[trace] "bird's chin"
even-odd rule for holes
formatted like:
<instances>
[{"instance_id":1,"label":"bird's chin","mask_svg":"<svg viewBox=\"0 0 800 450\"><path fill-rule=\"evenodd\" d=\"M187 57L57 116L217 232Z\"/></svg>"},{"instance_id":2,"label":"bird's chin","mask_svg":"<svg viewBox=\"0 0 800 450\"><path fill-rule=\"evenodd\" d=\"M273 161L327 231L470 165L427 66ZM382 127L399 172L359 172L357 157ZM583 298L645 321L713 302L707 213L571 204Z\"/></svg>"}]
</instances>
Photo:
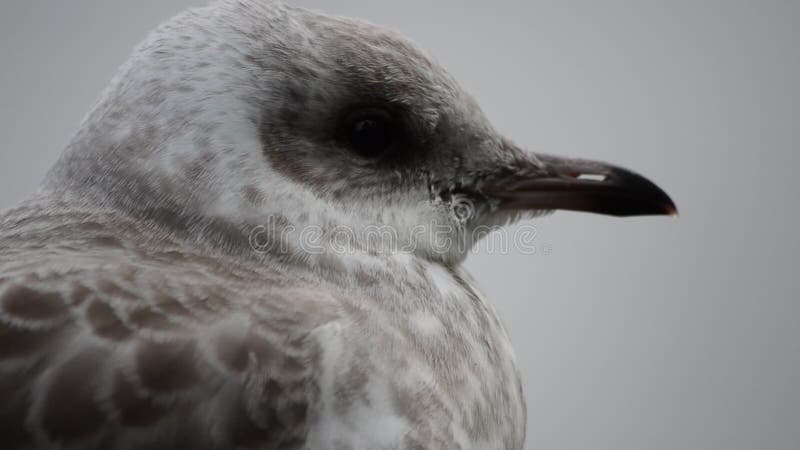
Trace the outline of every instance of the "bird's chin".
<instances>
[{"instance_id":1,"label":"bird's chin","mask_svg":"<svg viewBox=\"0 0 800 450\"><path fill-rule=\"evenodd\" d=\"M543 216L554 212L550 210L514 210L502 209L485 197L478 194L471 195L465 191L453 193L447 201L436 201L433 206L439 209L434 220L433 233L426 235L418 247L416 252L431 260L435 260L451 265L462 263L481 241L496 233L503 233L505 228L518 222Z\"/></svg>"},{"instance_id":2,"label":"bird's chin","mask_svg":"<svg viewBox=\"0 0 800 450\"><path fill-rule=\"evenodd\" d=\"M524 210L514 210L498 209L487 215L484 219L479 222L478 226L482 226L497 229L517 224L519 222L532 219L540 218L554 213L555 210L540 209Z\"/></svg>"}]
</instances>

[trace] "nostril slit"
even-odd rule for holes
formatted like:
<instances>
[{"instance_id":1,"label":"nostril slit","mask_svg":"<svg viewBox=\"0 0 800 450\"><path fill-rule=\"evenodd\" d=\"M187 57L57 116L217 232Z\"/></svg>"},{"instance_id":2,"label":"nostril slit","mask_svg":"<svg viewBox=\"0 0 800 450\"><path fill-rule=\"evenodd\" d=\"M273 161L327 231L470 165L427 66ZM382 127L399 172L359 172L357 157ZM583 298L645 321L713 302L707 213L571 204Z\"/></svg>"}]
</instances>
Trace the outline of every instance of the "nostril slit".
<instances>
[{"instance_id":1,"label":"nostril slit","mask_svg":"<svg viewBox=\"0 0 800 450\"><path fill-rule=\"evenodd\" d=\"M607 177L606 176L606 175L601 174L597 174L583 173L578 176L577 179L581 180L596 181L600 182L601 181L605 181Z\"/></svg>"}]
</instances>

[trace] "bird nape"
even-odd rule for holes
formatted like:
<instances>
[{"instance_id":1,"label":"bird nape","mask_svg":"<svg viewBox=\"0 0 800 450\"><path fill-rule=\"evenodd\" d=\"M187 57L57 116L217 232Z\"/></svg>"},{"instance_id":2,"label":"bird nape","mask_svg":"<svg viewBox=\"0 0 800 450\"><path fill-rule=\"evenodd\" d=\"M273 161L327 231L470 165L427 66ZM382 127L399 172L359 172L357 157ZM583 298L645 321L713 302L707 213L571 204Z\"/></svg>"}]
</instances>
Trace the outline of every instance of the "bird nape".
<instances>
[{"instance_id":1,"label":"bird nape","mask_svg":"<svg viewBox=\"0 0 800 450\"><path fill-rule=\"evenodd\" d=\"M606 164L528 153L498 133L475 102L440 65L402 36L365 22L323 14L264 0L225 0L180 14L154 31L134 52L91 111L37 193L0 217L0 441L2 448L132 449L137 448L370 448L522 449L525 437L525 404L513 350L500 320L460 265L484 229L560 208L621 216L676 213L675 205L661 189L640 175Z\"/></svg>"}]
</instances>

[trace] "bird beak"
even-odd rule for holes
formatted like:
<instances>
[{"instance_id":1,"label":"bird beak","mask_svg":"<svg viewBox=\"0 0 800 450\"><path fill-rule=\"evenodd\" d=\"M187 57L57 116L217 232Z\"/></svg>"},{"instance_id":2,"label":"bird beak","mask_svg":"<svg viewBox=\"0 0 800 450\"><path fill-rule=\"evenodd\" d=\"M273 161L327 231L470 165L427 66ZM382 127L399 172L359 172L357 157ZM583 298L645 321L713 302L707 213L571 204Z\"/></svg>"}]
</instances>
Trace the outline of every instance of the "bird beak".
<instances>
[{"instance_id":1,"label":"bird beak","mask_svg":"<svg viewBox=\"0 0 800 450\"><path fill-rule=\"evenodd\" d=\"M499 201L499 208L514 210L567 210L588 212L616 216L668 215L677 216L677 207L667 194L655 184L646 178L629 170L603 163L590 161L565 159L551 156L539 156L537 167L526 174L518 173L484 188L483 192Z\"/></svg>"}]
</instances>

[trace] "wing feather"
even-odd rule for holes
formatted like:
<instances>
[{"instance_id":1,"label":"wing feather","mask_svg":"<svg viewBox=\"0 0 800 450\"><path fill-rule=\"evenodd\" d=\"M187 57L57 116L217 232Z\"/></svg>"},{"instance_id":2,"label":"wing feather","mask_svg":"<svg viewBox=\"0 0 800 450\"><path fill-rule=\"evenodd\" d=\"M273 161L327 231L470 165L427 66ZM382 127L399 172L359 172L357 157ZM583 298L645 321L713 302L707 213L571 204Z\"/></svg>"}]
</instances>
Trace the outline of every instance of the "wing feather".
<instances>
[{"instance_id":1,"label":"wing feather","mask_svg":"<svg viewBox=\"0 0 800 450\"><path fill-rule=\"evenodd\" d=\"M0 396L0 434L8 448L76 447L81 448L291 448L303 446L315 370L315 344L306 338L313 329L336 318L335 308L326 295L285 279L274 273L229 275L237 269L221 269L216 261L194 261L176 266L174 255L143 262L104 264L76 270L20 271L0 280Z\"/></svg>"}]
</instances>

